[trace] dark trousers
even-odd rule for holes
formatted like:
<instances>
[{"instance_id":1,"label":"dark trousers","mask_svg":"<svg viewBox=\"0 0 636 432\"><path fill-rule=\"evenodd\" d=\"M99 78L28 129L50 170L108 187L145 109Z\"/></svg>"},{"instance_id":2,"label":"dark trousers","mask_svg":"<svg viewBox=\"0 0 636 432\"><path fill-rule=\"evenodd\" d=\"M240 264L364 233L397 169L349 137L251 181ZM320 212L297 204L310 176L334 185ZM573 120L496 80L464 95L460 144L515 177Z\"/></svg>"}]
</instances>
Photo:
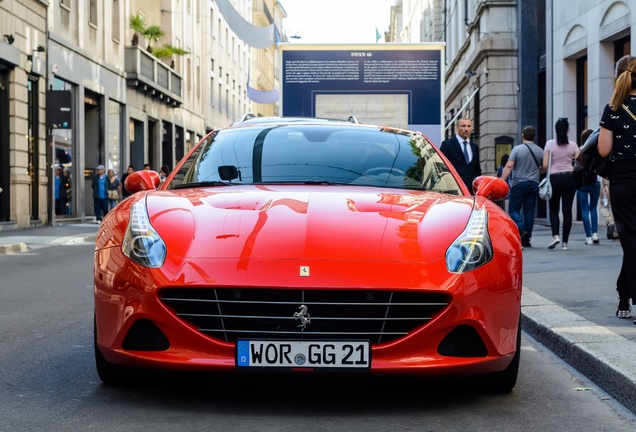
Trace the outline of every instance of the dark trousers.
<instances>
[{"instance_id":1,"label":"dark trousers","mask_svg":"<svg viewBox=\"0 0 636 432\"><path fill-rule=\"evenodd\" d=\"M56 198L55 201L55 214L58 215L65 215L66 213L66 202L67 202L66 198Z\"/></svg>"},{"instance_id":2,"label":"dark trousers","mask_svg":"<svg viewBox=\"0 0 636 432\"><path fill-rule=\"evenodd\" d=\"M559 212L561 209L563 216L563 225L562 242L567 243L569 239L569 235L572 227L572 208L574 198L577 188L575 179L573 173L559 173L550 175L550 180L552 188L552 196L549 202L550 223L553 236L559 235L560 221Z\"/></svg>"},{"instance_id":3,"label":"dark trousers","mask_svg":"<svg viewBox=\"0 0 636 432\"><path fill-rule=\"evenodd\" d=\"M632 304L636 304L636 159L613 162L609 185L610 189L611 204L620 243L623 250L623 258L621 270L617 282L617 289L620 298L632 298Z\"/></svg>"},{"instance_id":4,"label":"dark trousers","mask_svg":"<svg viewBox=\"0 0 636 432\"><path fill-rule=\"evenodd\" d=\"M532 236L533 227L538 195L538 183L533 181L524 181L514 185L510 191L508 211L510 216L516 224L519 230L520 234L525 231L528 235L529 240ZM523 217L522 214L522 207L523 209Z\"/></svg>"},{"instance_id":5,"label":"dark trousers","mask_svg":"<svg viewBox=\"0 0 636 432\"><path fill-rule=\"evenodd\" d=\"M108 199L106 198L94 198L94 210L97 221L101 221L106 214L108 213L109 209Z\"/></svg>"}]
</instances>

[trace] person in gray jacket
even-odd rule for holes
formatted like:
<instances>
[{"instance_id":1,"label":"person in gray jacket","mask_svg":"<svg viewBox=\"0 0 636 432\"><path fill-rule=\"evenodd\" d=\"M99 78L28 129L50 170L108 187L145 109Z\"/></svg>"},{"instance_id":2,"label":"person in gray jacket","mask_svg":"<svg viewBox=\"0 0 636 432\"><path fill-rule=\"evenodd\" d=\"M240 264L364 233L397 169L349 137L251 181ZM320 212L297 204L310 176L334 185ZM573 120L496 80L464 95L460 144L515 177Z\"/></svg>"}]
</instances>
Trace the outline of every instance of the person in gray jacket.
<instances>
[{"instance_id":1,"label":"person in gray jacket","mask_svg":"<svg viewBox=\"0 0 636 432\"><path fill-rule=\"evenodd\" d=\"M522 132L522 143L513 148L501 177L505 182L514 170L514 175L511 182L511 188L509 196L508 213L518 227L523 247L531 247L531 240L534 223L534 218L537 202L540 177L542 169L543 155L543 149L534 143L536 132L533 126L526 126Z\"/></svg>"}]
</instances>

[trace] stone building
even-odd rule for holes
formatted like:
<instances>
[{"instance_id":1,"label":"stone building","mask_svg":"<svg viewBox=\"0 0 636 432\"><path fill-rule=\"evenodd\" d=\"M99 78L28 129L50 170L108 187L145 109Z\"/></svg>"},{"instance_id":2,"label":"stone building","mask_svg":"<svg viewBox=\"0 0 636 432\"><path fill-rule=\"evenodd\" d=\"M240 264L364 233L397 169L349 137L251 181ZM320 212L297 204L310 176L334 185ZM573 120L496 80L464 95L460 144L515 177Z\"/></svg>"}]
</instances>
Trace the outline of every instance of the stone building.
<instances>
[{"instance_id":1,"label":"stone building","mask_svg":"<svg viewBox=\"0 0 636 432\"><path fill-rule=\"evenodd\" d=\"M91 182L96 166L101 164L121 175L129 164L140 170L146 162L158 171L162 165L173 167L190 148L210 130L227 125L249 111L247 92L248 71L251 60L250 47L234 34L219 11L218 3L199 0L62 0L48 1L26 0L0 0L0 25L3 35L0 41L0 188L0 229L27 227L40 224L92 220L94 215ZM72 186L63 212L55 212L55 172L58 167L69 172ZM237 12L251 20L252 0L231 0ZM145 27L159 29L161 34L133 31L133 18L141 19Z\"/></svg>"},{"instance_id":2,"label":"stone building","mask_svg":"<svg viewBox=\"0 0 636 432\"><path fill-rule=\"evenodd\" d=\"M280 52L275 43L263 48L252 48L252 59L250 79L251 85L256 91L251 102L251 110L253 114L265 116L279 116L279 103L278 99L280 86L279 77ZM276 29L282 28L282 21L287 15L280 1L274 0L252 0L253 24L257 26L267 26L273 23ZM286 40L285 36L279 34L281 41Z\"/></svg>"},{"instance_id":3,"label":"stone building","mask_svg":"<svg viewBox=\"0 0 636 432\"><path fill-rule=\"evenodd\" d=\"M8 229L46 223L49 209L47 154L45 119L47 9L48 1L40 0L0 0L0 189L0 229Z\"/></svg>"},{"instance_id":4,"label":"stone building","mask_svg":"<svg viewBox=\"0 0 636 432\"><path fill-rule=\"evenodd\" d=\"M479 144L482 171L487 174L495 173L498 166L500 154L508 153L516 141L518 108L517 93L517 38L516 1L442 0L424 1L420 0L397 0L392 9L392 19L389 34L394 42L444 42L446 46L445 53L445 137L451 137L455 132L454 127L459 116L472 118L474 128L473 139Z\"/></svg>"},{"instance_id":5,"label":"stone building","mask_svg":"<svg viewBox=\"0 0 636 432\"><path fill-rule=\"evenodd\" d=\"M554 124L559 117L568 117L570 121L570 138L577 141L584 128L597 128L603 108L613 92L613 71L615 62L624 54L636 55L636 50L631 43L631 35L636 29L636 16L633 2L608 0L587 0L572 2L549 0L535 1L475 0L396 0L391 12L391 27L388 32L390 42L446 42L445 111L447 136L453 133L455 119L460 115L473 119L475 140L480 146L483 173L494 174L502 154L509 153L513 145L520 143L520 131L526 124L537 127L537 143L541 146L554 135Z\"/></svg>"}]
</instances>

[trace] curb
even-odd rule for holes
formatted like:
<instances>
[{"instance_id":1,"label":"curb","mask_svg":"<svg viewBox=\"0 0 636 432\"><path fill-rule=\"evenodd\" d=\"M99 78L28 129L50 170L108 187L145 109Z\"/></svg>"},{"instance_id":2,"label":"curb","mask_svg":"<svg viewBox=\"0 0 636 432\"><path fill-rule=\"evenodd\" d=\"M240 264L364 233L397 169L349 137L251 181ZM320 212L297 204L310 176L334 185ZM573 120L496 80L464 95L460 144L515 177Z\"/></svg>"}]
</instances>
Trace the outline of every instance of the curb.
<instances>
[{"instance_id":1,"label":"curb","mask_svg":"<svg viewBox=\"0 0 636 432\"><path fill-rule=\"evenodd\" d=\"M72 236L60 237L48 243L52 245L71 245L81 243L91 242L95 243L97 235L92 233L91 235L81 236Z\"/></svg>"},{"instance_id":2,"label":"curb","mask_svg":"<svg viewBox=\"0 0 636 432\"><path fill-rule=\"evenodd\" d=\"M37 244L54 246L67 245L71 245L85 243L95 243L97 235L95 234L88 234L90 235L70 236L64 236L55 238L52 240ZM21 253L30 251L31 249L26 243L22 242L11 244L0 245L0 255Z\"/></svg>"},{"instance_id":3,"label":"curb","mask_svg":"<svg viewBox=\"0 0 636 432\"><path fill-rule=\"evenodd\" d=\"M5 245L0 245L0 254L13 254L17 253L28 252L29 251L29 247L24 243L19 243L15 244Z\"/></svg>"},{"instance_id":4,"label":"curb","mask_svg":"<svg viewBox=\"0 0 636 432\"><path fill-rule=\"evenodd\" d=\"M542 297L524 285L522 300L522 328L525 332L588 378L632 412L636 414L636 356L636 346L629 340L613 332L563 308Z\"/></svg>"}]
</instances>

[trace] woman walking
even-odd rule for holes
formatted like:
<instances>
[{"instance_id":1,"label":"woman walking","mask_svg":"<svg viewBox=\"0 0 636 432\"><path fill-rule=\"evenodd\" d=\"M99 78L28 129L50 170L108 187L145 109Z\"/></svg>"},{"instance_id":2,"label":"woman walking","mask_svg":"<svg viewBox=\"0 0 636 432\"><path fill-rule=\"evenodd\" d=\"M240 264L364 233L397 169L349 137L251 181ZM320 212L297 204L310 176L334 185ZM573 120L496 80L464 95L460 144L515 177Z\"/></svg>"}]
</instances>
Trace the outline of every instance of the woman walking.
<instances>
[{"instance_id":1,"label":"woman walking","mask_svg":"<svg viewBox=\"0 0 636 432\"><path fill-rule=\"evenodd\" d=\"M611 165L611 172L609 176L609 185L613 215L623 253L622 266L617 281L617 288L619 299L616 315L620 318L630 318L630 298L633 305L636 298L636 192L636 132L636 56L623 56L616 65L616 79L614 93L609 103L605 108L600 123L598 150L601 157L610 155Z\"/></svg>"},{"instance_id":2,"label":"woman walking","mask_svg":"<svg viewBox=\"0 0 636 432\"><path fill-rule=\"evenodd\" d=\"M592 170L584 170L578 174L581 182L577 191L577 200L581 209L581 216L586 237L585 244L589 245L601 243L598 234L598 215L597 208L601 189L599 178ZM580 141L581 145L586 142L587 138L594 132L590 129L586 129L581 134Z\"/></svg>"},{"instance_id":3,"label":"woman walking","mask_svg":"<svg viewBox=\"0 0 636 432\"><path fill-rule=\"evenodd\" d=\"M109 169L107 173L109 178L110 182L108 189L108 195L109 211L113 209L118 203L120 199L121 195L121 182L117 177L112 169Z\"/></svg>"},{"instance_id":4,"label":"woman walking","mask_svg":"<svg viewBox=\"0 0 636 432\"><path fill-rule=\"evenodd\" d=\"M555 125L556 139L548 140L544 149L543 166L543 171L550 169L549 175L552 188L552 196L549 202L549 212L551 229L553 238L548 246L549 249L554 249L561 241L559 234L560 225L559 210L563 213L562 250L568 250L568 242L572 224L572 206L577 187L573 172L573 161L578 151L577 143L568 139L569 123L567 118L559 118Z\"/></svg>"}]
</instances>

